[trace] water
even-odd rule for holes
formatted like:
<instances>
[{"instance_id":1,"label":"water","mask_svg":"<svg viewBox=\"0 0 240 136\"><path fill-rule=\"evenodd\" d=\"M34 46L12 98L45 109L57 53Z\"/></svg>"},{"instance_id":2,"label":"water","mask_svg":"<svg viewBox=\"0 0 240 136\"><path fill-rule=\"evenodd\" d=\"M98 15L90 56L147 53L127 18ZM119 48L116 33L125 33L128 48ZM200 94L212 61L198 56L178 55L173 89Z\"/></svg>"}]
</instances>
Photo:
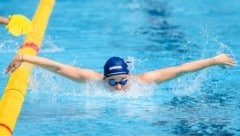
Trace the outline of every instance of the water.
<instances>
[{"instance_id":1,"label":"water","mask_svg":"<svg viewBox=\"0 0 240 136\"><path fill-rule=\"evenodd\" d=\"M240 135L239 120L240 109L239 92L239 67L231 68L213 67L191 74L160 84L141 85L135 84L133 89L126 93L111 93L98 83L78 84L38 68L34 68L24 105L14 131L15 136L30 136L34 135L43 136L55 135L78 136L89 136L102 135L106 136L119 135L129 136L135 135L150 136L165 135L169 136L182 135ZM230 2L221 0L197 0L193 1L187 0L178 1L156 0L146 0L142 1L132 0L105 0L99 1L95 0L69 1L57 0L56 4L51 17L41 50L39 55L71 65L93 69L102 72L104 62L111 56L120 56L131 61L131 73L139 73L151 70L180 64L189 61L212 56L218 53L222 52L231 54L236 60L240 60L239 42L240 0L234 0ZM25 37L11 37L1 25L0 62L1 75L0 95L5 86L9 75L4 75L4 70L22 42ZM21 13L31 18L39 2L33 0L23 1L16 0L8 1L0 0L0 14L6 16L12 13Z\"/></svg>"}]
</instances>

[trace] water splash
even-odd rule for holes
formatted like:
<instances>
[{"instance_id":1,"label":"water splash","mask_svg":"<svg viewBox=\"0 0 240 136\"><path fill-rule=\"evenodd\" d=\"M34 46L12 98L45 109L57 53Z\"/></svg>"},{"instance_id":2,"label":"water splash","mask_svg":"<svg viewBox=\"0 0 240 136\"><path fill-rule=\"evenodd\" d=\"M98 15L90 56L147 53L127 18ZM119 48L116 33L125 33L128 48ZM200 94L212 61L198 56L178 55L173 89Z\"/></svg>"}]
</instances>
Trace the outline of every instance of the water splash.
<instances>
[{"instance_id":1,"label":"water splash","mask_svg":"<svg viewBox=\"0 0 240 136\"><path fill-rule=\"evenodd\" d=\"M6 41L2 41L0 44L0 53L15 53L19 47L20 45L19 41L11 40L4 40Z\"/></svg>"},{"instance_id":2,"label":"water splash","mask_svg":"<svg viewBox=\"0 0 240 136\"><path fill-rule=\"evenodd\" d=\"M20 47L22 43L23 37L22 37L15 39L11 39L5 40L0 43L0 53L16 53L19 48ZM41 49L41 53L47 53L60 52L64 50L62 47L58 47L58 45L57 45L53 42L51 37L45 37L45 38L42 45Z\"/></svg>"},{"instance_id":3,"label":"water splash","mask_svg":"<svg viewBox=\"0 0 240 136\"><path fill-rule=\"evenodd\" d=\"M232 55L235 59L236 57L233 52L233 51L230 47L230 46L223 42L224 41L219 40L218 35L213 32L209 32L209 29L207 25L206 25L202 27L202 30L201 34L204 38L205 43L203 48L205 49L204 54L206 54L209 49L209 47L213 48L213 51L217 52L216 53L216 54L225 53Z\"/></svg>"},{"instance_id":4,"label":"water splash","mask_svg":"<svg viewBox=\"0 0 240 136\"><path fill-rule=\"evenodd\" d=\"M208 78L207 76L208 70L206 69L207 70L203 70L197 73L193 73L189 75L185 75L184 77L179 77L181 78L176 79L174 83L175 85L173 89L173 93L178 96L189 95L194 94L192 93L196 93L201 89L204 84L202 83Z\"/></svg>"},{"instance_id":5,"label":"water splash","mask_svg":"<svg viewBox=\"0 0 240 136\"><path fill-rule=\"evenodd\" d=\"M46 37L45 36L43 43L41 51L43 53L47 53L60 52L64 50L62 47L57 47L59 46L55 44L50 36Z\"/></svg>"},{"instance_id":6,"label":"water splash","mask_svg":"<svg viewBox=\"0 0 240 136\"><path fill-rule=\"evenodd\" d=\"M148 97L153 95L155 84L147 84L139 82L134 79L129 81L130 83L130 87L125 91L124 92L110 91L102 81L91 81L82 86L81 90L81 94L82 94L87 97L94 97L109 98L120 99L124 98L128 99L131 98L135 98Z\"/></svg>"},{"instance_id":7,"label":"water splash","mask_svg":"<svg viewBox=\"0 0 240 136\"><path fill-rule=\"evenodd\" d=\"M141 68L145 68L143 67L144 65L142 64L148 61L148 59L142 59L136 58L132 56L128 56L126 60L129 68L130 73L134 73L138 71L139 68L140 70L139 66L141 66ZM138 67L138 69L135 68Z\"/></svg>"},{"instance_id":8,"label":"water splash","mask_svg":"<svg viewBox=\"0 0 240 136\"><path fill-rule=\"evenodd\" d=\"M76 97L95 98L120 99L130 99L134 98L134 99L152 96L155 88L155 84L147 84L139 82L134 79L133 79L129 81L131 85L130 85L129 89L124 92L110 91L105 85L103 81L90 81L82 83L77 83L69 81L69 80L53 74L47 71L37 68L34 70L30 80L29 89L31 93L35 93L39 98L42 95L50 100L54 101L60 97Z\"/></svg>"}]
</instances>

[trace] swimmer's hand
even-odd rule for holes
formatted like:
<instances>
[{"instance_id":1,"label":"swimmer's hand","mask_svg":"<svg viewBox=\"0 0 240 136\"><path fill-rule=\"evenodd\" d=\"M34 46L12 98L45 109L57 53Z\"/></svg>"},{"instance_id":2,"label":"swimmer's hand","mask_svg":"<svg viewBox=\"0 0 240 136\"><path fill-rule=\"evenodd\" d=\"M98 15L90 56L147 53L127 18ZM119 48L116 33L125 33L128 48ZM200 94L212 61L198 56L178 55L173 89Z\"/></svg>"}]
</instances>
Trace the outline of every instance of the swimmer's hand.
<instances>
[{"instance_id":1,"label":"swimmer's hand","mask_svg":"<svg viewBox=\"0 0 240 136\"><path fill-rule=\"evenodd\" d=\"M219 65L225 65L236 66L236 62L232 57L231 59L230 55L224 54L220 54L212 58L214 62L214 64Z\"/></svg>"},{"instance_id":2,"label":"swimmer's hand","mask_svg":"<svg viewBox=\"0 0 240 136\"><path fill-rule=\"evenodd\" d=\"M20 67L23 61L23 55L17 55L11 62L8 66L5 71L5 74L10 73L8 72L12 73L18 68Z\"/></svg>"}]
</instances>

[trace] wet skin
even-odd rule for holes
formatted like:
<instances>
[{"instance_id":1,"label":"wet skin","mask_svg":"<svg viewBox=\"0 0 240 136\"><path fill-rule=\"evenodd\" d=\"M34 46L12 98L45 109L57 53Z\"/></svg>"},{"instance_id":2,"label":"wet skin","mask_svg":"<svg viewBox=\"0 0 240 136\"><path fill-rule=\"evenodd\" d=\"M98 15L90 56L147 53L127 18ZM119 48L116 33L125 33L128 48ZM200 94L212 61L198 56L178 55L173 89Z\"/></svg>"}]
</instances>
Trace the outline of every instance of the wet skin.
<instances>
[{"instance_id":1,"label":"wet skin","mask_svg":"<svg viewBox=\"0 0 240 136\"><path fill-rule=\"evenodd\" d=\"M124 75L120 75L112 76L105 78L104 81L107 87L112 91L125 91L129 86L129 84L130 76L125 74ZM119 82L123 79L128 79L128 82L124 85L120 85L122 84L118 83L114 86L109 85L108 81L111 80L116 80L114 81Z\"/></svg>"}]
</instances>

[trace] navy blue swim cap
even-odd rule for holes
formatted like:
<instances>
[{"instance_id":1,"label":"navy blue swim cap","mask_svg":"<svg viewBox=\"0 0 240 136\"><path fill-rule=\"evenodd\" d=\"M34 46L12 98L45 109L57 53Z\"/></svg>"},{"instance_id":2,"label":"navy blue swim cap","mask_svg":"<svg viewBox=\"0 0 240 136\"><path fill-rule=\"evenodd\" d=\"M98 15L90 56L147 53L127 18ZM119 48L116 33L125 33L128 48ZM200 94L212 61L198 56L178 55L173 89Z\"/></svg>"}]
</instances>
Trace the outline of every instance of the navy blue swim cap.
<instances>
[{"instance_id":1,"label":"navy blue swim cap","mask_svg":"<svg viewBox=\"0 0 240 136\"><path fill-rule=\"evenodd\" d=\"M104 66L104 77L115 76L113 75L129 74L128 66L122 58L118 57L110 57L112 58L108 59Z\"/></svg>"}]
</instances>

